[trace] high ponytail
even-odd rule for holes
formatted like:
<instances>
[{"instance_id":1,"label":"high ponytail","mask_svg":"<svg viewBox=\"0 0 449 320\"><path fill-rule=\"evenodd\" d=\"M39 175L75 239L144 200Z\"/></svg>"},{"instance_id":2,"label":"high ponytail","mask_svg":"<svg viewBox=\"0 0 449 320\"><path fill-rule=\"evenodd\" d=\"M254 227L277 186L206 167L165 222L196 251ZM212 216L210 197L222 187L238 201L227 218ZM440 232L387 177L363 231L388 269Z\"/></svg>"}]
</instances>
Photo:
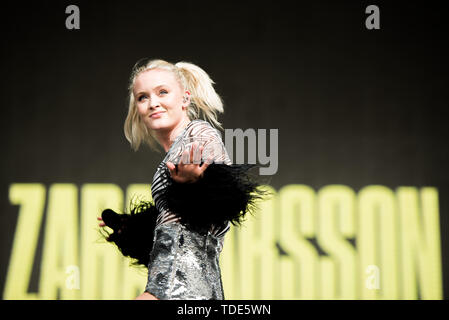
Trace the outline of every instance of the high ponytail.
<instances>
[{"instance_id":1,"label":"high ponytail","mask_svg":"<svg viewBox=\"0 0 449 320\"><path fill-rule=\"evenodd\" d=\"M191 63L185 62L179 62L174 65L181 71L184 78L185 88L191 92L191 99L192 103L188 110L189 119L198 119L202 115L204 120L208 121L214 126L222 129L221 124L217 119L217 113L222 113L224 112L222 100L213 87L215 83L203 69Z\"/></svg>"},{"instance_id":2,"label":"high ponytail","mask_svg":"<svg viewBox=\"0 0 449 320\"><path fill-rule=\"evenodd\" d=\"M150 60L142 65L136 64L133 68L128 89L129 93L128 114L124 124L124 133L132 148L137 151L141 143L145 143L158 152L157 148L158 144L150 129L149 131L141 120L135 103L133 93L134 81L139 74L145 71L153 69L162 69L172 72L180 85L183 89L187 90L191 93L190 100L191 102L187 110L187 115L190 120L201 119L207 121L216 128L223 129L218 119L218 113L224 113L222 100L213 87L214 82L204 70L192 63L182 61L175 64L159 59Z\"/></svg>"}]
</instances>

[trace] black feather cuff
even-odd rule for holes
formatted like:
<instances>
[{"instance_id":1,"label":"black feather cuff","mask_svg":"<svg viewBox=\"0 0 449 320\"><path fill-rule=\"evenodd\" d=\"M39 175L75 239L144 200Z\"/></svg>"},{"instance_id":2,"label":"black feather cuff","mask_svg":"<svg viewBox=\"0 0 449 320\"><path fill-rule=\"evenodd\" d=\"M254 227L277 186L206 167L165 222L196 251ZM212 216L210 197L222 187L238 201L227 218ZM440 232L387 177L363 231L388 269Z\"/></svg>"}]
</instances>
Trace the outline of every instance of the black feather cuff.
<instances>
[{"instance_id":1,"label":"black feather cuff","mask_svg":"<svg viewBox=\"0 0 449 320\"><path fill-rule=\"evenodd\" d=\"M150 253L153 245L153 233L156 223L158 212L156 208L152 202L145 201L141 201L137 204L131 204L130 214L126 213L119 214L109 208L102 212L102 218L104 223L113 230L113 233L105 235L106 240L115 244L124 256L134 259L134 265L140 265L148 266Z\"/></svg>"},{"instance_id":2,"label":"black feather cuff","mask_svg":"<svg viewBox=\"0 0 449 320\"><path fill-rule=\"evenodd\" d=\"M161 194L161 199L165 200L168 210L180 217L182 223L194 230L203 233L207 233L213 225L220 226L229 221L235 225L240 225L244 220L247 213L253 214L257 208L256 202L270 193L263 190L249 170L257 165L231 165L212 163L204 172L204 176L194 183L178 183L173 180L168 169L163 170L162 175L168 180L168 184ZM104 235L107 241L115 244L124 256L134 259L134 264L148 266L150 254L153 246L153 237L158 211L153 202L141 201L131 205L130 213L124 213L120 214L110 209L106 209L102 213L103 222L112 229L113 233Z\"/></svg>"},{"instance_id":3,"label":"black feather cuff","mask_svg":"<svg viewBox=\"0 0 449 320\"><path fill-rule=\"evenodd\" d=\"M206 232L210 229L212 225L219 226L229 221L234 225L240 225L244 220L246 213L253 213L257 208L256 201L262 198L269 193L260 189L260 184L256 181L255 176L250 173L250 169L258 166L249 164L231 165L212 163L204 172L204 176L194 183L178 183L172 179L168 169L162 173L168 181L168 185L162 194L169 210L180 218L182 223L200 232Z\"/></svg>"}]
</instances>

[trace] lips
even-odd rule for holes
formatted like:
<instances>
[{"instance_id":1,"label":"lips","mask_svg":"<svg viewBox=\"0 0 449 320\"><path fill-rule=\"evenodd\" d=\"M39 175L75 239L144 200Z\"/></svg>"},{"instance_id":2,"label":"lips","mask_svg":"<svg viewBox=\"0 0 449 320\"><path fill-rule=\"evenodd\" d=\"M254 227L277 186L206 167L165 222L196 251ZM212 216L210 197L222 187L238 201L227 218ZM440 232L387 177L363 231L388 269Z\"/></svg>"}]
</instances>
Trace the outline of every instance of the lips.
<instances>
[{"instance_id":1,"label":"lips","mask_svg":"<svg viewBox=\"0 0 449 320\"><path fill-rule=\"evenodd\" d=\"M161 112L156 112L150 115L150 117L157 116L157 115L161 115L161 114L166 112L163 111L159 111Z\"/></svg>"}]
</instances>

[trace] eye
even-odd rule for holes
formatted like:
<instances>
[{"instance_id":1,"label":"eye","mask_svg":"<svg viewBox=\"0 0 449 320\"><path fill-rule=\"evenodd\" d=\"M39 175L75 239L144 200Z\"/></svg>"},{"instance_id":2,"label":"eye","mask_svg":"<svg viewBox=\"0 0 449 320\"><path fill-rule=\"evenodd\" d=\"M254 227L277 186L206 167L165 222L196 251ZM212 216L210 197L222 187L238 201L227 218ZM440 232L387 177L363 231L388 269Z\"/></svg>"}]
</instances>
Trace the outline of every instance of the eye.
<instances>
[{"instance_id":1,"label":"eye","mask_svg":"<svg viewBox=\"0 0 449 320\"><path fill-rule=\"evenodd\" d=\"M162 89L162 91L161 89L159 93L161 94L165 93L166 95L168 92L168 91L164 89Z\"/></svg>"},{"instance_id":2,"label":"eye","mask_svg":"<svg viewBox=\"0 0 449 320\"><path fill-rule=\"evenodd\" d=\"M146 97L145 95L140 95L142 96L139 96L137 100L140 102L141 102L143 98L147 98Z\"/></svg>"}]
</instances>

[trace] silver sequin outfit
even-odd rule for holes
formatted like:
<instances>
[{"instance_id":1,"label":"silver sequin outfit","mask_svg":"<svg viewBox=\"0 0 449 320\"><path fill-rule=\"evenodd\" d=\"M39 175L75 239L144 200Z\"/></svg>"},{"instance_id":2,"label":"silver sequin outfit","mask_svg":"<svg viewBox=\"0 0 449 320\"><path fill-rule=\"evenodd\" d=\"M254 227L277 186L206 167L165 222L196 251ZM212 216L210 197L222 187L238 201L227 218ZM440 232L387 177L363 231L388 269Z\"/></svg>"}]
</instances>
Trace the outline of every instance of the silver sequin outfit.
<instances>
[{"instance_id":1,"label":"silver sequin outfit","mask_svg":"<svg viewBox=\"0 0 449 320\"><path fill-rule=\"evenodd\" d=\"M201 120L192 120L175 140L155 173L151 188L152 196L159 213L154 233L153 249L150 254L150 261L148 267L148 280L145 290L160 299L193 299L198 300L215 299L219 300L224 298L219 261L219 257L223 247L224 236L230 227L229 223L219 226L212 226L207 234L201 234L188 228L180 223L179 218L169 211L160 196L167 183L161 174L161 170L164 170L168 161L178 164L184 150L190 150L192 143L196 141L204 146L202 158L204 162L210 154L216 162L231 164L230 160L219 134L208 122Z\"/></svg>"}]
</instances>

